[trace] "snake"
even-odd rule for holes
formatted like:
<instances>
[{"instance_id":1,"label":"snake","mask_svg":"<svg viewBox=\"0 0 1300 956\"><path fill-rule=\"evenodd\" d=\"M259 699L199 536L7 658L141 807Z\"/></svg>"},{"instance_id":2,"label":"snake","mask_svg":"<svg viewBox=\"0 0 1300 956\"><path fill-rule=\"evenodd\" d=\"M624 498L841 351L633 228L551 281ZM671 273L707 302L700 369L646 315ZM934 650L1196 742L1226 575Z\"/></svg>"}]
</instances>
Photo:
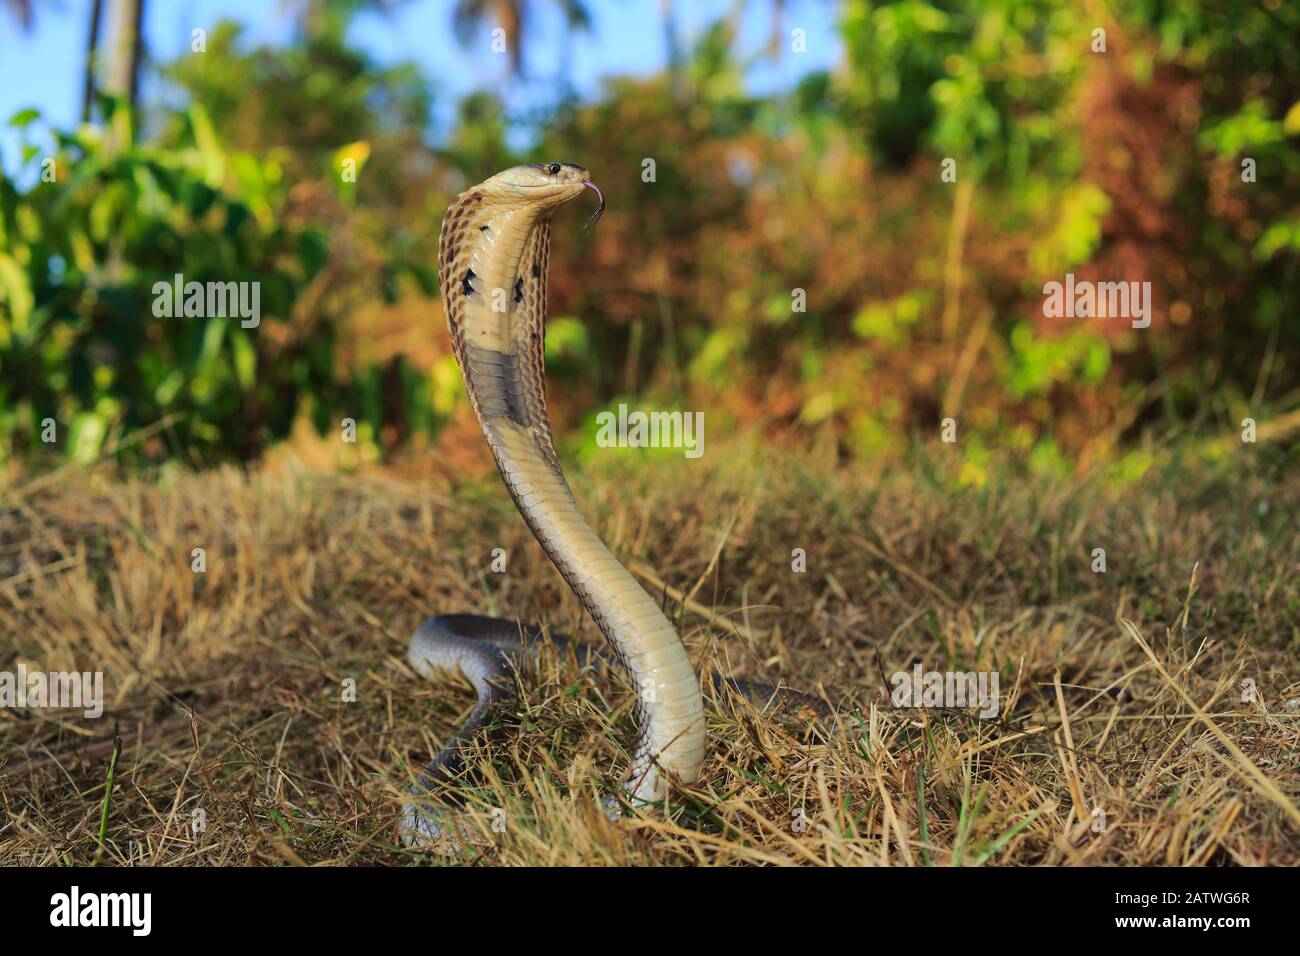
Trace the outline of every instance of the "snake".
<instances>
[{"instance_id":1,"label":"snake","mask_svg":"<svg viewBox=\"0 0 1300 956\"><path fill-rule=\"evenodd\" d=\"M439 237L439 284L453 352L474 414L513 503L545 553L598 628L636 693L633 712L637 732L622 790L634 805L662 801L673 785L689 787L698 780L705 757L705 721L701 683L677 631L658 603L616 558L584 518L559 463L545 402L544 345L552 214L562 205L591 189L600 203L587 228L593 227L605 211L605 196L580 164L554 162L513 166L460 193L447 207ZM428 809L427 796L462 770L466 745L514 698L514 672L546 643L590 657L583 646L515 620L470 614L442 614L423 621L410 642L406 659L421 678L458 674L472 685L478 698L472 710L418 777L402 813L402 836L409 846L447 839L446 819ZM742 681L722 681L751 696L779 694L777 689Z\"/></svg>"}]
</instances>

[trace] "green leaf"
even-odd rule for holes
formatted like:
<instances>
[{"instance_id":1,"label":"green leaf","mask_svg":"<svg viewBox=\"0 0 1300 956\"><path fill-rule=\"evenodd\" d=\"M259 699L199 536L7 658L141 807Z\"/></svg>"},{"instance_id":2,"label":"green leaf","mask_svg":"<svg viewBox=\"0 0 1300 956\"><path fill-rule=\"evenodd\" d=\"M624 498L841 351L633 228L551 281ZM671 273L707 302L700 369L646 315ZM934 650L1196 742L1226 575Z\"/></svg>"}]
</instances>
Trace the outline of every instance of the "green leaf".
<instances>
[{"instance_id":1,"label":"green leaf","mask_svg":"<svg viewBox=\"0 0 1300 956\"><path fill-rule=\"evenodd\" d=\"M242 389L248 391L254 387L256 376L257 354L248 334L242 328L231 331L231 343L236 379Z\"/></svg>"},{"instance_id":2,"label":"green leaf","mask_svg":"<svg viewBox=\"0 0 1300 956\"><path fill-rule=\"evenodd\" d=\"M99 454L107 433L107 423L101 415L95 412L83 412L74 417L70 430L70 444L72 448L72 457L74 461L84 464L92 462Z\"/></svg>"},{"instance_id":3,"label":"green leaf","mask_svg":"<svg viewBox=\"0 0 1300 956\"><path fill-rule=\"evenodd\" d=\"M8 122L9 127L22 129L40 117L40 110L33 108L28 108L20 111L12 116Z\"/></svg>"},{"instance_id":4,"label":"green leaf","mask_svg":"<svg viewBox=\"0 0 1300 956\"><path fill-rule=\"evenodd\" d=\"M1290 108L1283 120L1283 130L1289 135L1295 135L1300 134L1300 101L1296 101Z\"/></svg>"},{"instance_id":5,"label":"green leaf","mask_svg":"<svg viewBox=\"0 0 1300 956\"><path fill-rule=\"evenodd\" d=\"M1255 259L1260 262L1265 262L1281 252L1290 251L1300 251L1300 218L1273 223L1267 228L1255 245L1253 252Z\"/></svg>"},{"instance_id":6,"label":"green leaf","mask_svg":"<svg viewBox=\"0 0 1300 956\"><path fill-rule=\"evenodd\" d=\"M298 239L298 257L303 269L304 277L308 281L316 276L325 263L328 251L328 242L324 234L318 230L313 229L302 232Z\"/></svg>"},{"instance_id":7,"label":"green leaf","mask_svg":"<svg viewBox=\"0 0 1300 956\"><path fill-rule=\"evenodd\" d=\"M34 297L26 274L14 258L0 251L0 290L4 291L3 301L8 302L9 326L15 332L22 333L26 331L28 320L34 306ZM0 324L0 344L7 344L9 329ZM0 312L0 322L3 322L3 312Z\"/></svg>"}]
</instances>

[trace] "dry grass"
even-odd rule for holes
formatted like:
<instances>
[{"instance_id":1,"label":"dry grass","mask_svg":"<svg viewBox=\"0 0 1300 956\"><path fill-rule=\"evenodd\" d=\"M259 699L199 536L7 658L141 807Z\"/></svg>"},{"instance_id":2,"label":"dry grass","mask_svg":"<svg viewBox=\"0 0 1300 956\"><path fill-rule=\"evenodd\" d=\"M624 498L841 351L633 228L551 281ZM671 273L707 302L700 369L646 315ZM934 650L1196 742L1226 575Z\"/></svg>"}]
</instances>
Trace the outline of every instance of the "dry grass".
<instances>
[{"instance_id":1,"label":"dry grass","mask_svg":"<svg viewBox=\"0 0 1300 956\"><path fill-rule=\"evenodd\" d=\"M835 730L791 726L729 696L709 700L709 757L698 789L675 796L666 810L608 821L596 802L622 772L631 729L627 686L559 659L544 662L509 733L484 742L465 794L484 842L459 859L490 864L1300 864L1300 830L1295 659L1300 613L1300 477L1259 463L1248 450L1219 465L1164 464L1128 487L1092 475L1063 484L1020 477L979 491L953 488L936 451L904 469L875 474L737 447L699 462L611 460L574 477L581 503L597 529L664 599L700 667L822 691L854 715ZM43 670L103 670L110 703L98 722L61 711L0 709L0 861L11 864L85 863L94 859L114 722L124 743L109 811L103 864L409 864L438 858L398 847L395 826L405 784L469 707L468 688L418 682L403 660L405 643L422 616L451 609L520 616L593 641L599 636L523 527L495 478L465 482L312 472L282 465L246 477L235 470L123 480L102 469L19 480L0 503L0 654ZM999 670L1004 709L993 721L964 710L892 709L884 675L919 663L930 669ZM508 549L508 574L490 573L492 548ZM1108 574L1090 572L1092 548L1107 549ZM791 572L791 548L807 549L808 573ZM193 547L206 548L207 573L189 570ZM1253 678L1259 697L1244 703L1238 682ZM356 680L356 702L340 700L344 679ZM206 830L192 832L194 810L206 813Z\"/></svg>"}]
</instances>

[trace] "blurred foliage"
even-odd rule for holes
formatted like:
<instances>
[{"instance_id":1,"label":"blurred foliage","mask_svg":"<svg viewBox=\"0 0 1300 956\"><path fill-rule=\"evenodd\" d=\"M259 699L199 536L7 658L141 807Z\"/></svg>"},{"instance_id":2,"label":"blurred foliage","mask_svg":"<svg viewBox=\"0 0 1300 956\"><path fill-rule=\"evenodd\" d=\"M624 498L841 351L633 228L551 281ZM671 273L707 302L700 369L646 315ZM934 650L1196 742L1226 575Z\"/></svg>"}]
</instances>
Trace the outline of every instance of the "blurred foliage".
<instances>
[{"instance_id":1,"label":"blurred foliage","mask_svg":"<svg viewBox=\"0 0 1300 956\"><path fill-rule=\"evenodd\" d=\"M428 118L439 85L411 64L379 66L345 40L357 3L332 3L286 47L247 47L233 23L212 30L207 53L161 67L182 106L147 110L140 144L113 151L97 129L56 134L58 182L34 177L45 148L28 148L28 175L0 181L0 427L8 450L37 447L46 415L85 434L83 455L111 434L171 417L167 442L145 453L254 456L302 418L328 434L346 413L378 453L433 440L448 421L467 422L437 297L436 246L440 215L455 192L518 161L572 160L589 165L611 204L594 234L576 228L586 208L558 214L547 347L553 409L562 431L621 401L708 410L711 431L752 426L779 440L828 439L843 456L891 454L955 417L969 481L981 482L991 446L1015 449L1035 468L1060 472L1080 460L1117 458L1144 436L1235 429L1243 416L1293 422L1300 402L1300 323L1293 321L1300 221L1300 7L1283 2L1134 0L1107 8L1032 0L844 2L838 6L844 61L770 97L748 93L733 12L700 34L670 74L612 78L587 101L562 92L544 115L514 112L509 81L461 100L453 126L433 139ZM237 321L154 319L150 287L179 271L188 279L262 282L262 327L242 330ZM1069 273L1091 281L1152 281L1153 324L1043 317L1042 286ZM955 160L956 182L941 178L944 159ZM490 13L462 3L465 22Z\"/></svg>"},{"instance_id":2,"label":"blurred foliage","mask_svg":"<svg viewBox=\"0 0 1300 956\"><path fill-rule=\"evenodd\" d=\"M196 103L174 118L175 133L163 144L116 148L103 130L89 125L72 134L55 132L57 151L49 155L35 145L25 146L24 158L35 183L23 191L10 179L0 179L0 281L5 293L0 318L0 430L5 447L45 446L86 459L97 455L110 435L165 421L166 429L147 450L153 455L174 454L198 463L230 455L254 457L268 441L288 435L296 414L303 411L325 429L339 407L381 420L377 374L340 375L335 364L339 330L346 325L347 293L334 294L346 270L332 264L330 236L319 225L295 216L283 168L275 157L222 150L204 108ZM170 287L178 274L186 282L258 283L259 322L245 321L231 307L225 316L185 317L156 314L160 282ZM113 102L107 102L110 129L124 118ZM419 397L420 377L408 374L411 397ZM30 112L15 119L24 129L38 121ZM424 425L435 425L431 409Z\"/></svg>"},{"instance_id":3,"label":"blurred foliage","mask_svg":"<svg viewBox=\"0 0 1300 956\"><path fill-rule=\"evenodd\" d=\"M226 156L216 144L202 107L195 105L180 119L189 131L178 149L147 146L115 150L102 129L88 126L73 134L57 133L58 152L47 157L33 144L24 149L28 164L45 163L46 179L21 192L10 180L0 181L0 272L5 278L7 307L0 313L0 429L12 444L37 444L47 417L71 432L71 441L55 435L59 447L85 458L97 454L110 430L136 428L172 415L173 452L214 448L226 453L254 454L262 437L286 433L294 407L285 396L329 387L332 337L328 327L313 340L277 347L266 333L272 324L286 321L295 303L321 271L327 241L317 228L288 226L282 219L284 184L278 163L248 155ZM169 319L154 317L155 284L181 272L186 281L259 281L264 327L255 330L229 318ZM228 173L240 188L223 189Z\"/></svg>"}]
</instances>

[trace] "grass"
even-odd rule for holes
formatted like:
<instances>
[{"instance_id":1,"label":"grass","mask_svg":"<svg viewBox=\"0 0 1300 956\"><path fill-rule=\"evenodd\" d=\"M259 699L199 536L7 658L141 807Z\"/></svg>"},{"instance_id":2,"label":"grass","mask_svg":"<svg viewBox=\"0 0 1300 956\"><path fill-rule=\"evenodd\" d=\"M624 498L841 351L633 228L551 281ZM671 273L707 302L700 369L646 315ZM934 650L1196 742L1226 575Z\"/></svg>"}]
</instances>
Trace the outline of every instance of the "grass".
<instances>
[{"instance_id":1,"label":"grass","mask_svg":"<svg viewBox=\"0 0 1300 956\"><path fill-rule=\"evenodd\" d=\"M0 708L0 863L85 863L120 864L359 864L1234 865L1300 863L1300 687L1294 664L1300 633L1300 476L1250 447L1212 464L1167 454L1137 482L1118 484L1102 472L1049 481L1002 467L984 488L958 487L941 451L920 451L907 466L824 465L824 456L748 449L739 442L698 462L609 458L573 475L581 506L601 535L665 604L699 667L822 693L847 716L836 727L812 727L721 691L707 692L710 750L700 785L654 810L610 820L598 803L626 767L631 693L623 681L551 655L536 669L506 732L480 743L462 793L477 840L457 857L405 850L395 831L405 786L471 705L467 686L419 682L402 657L410 634L425 615L456 610L519 616L593 642L600 637L524 528L494 476L453 480L431 468L337 474L283 455L249 475L232 468L122 478L108 465L17 478L0 501L0 654L7 668L104 671L107 705L99 721L71 711ZM918 664L932 670L997 671L1003 706L992 720L962 708L893 708L887 676ZM506 549L507 573L491 572L493 548ZM806 549L807 572L792 572L792 549ZM206 572L191 571L193 548L205 549ZM1106 549L1107 573L1092 572L1097 547Z\"/></svg>"}]
</instances>

